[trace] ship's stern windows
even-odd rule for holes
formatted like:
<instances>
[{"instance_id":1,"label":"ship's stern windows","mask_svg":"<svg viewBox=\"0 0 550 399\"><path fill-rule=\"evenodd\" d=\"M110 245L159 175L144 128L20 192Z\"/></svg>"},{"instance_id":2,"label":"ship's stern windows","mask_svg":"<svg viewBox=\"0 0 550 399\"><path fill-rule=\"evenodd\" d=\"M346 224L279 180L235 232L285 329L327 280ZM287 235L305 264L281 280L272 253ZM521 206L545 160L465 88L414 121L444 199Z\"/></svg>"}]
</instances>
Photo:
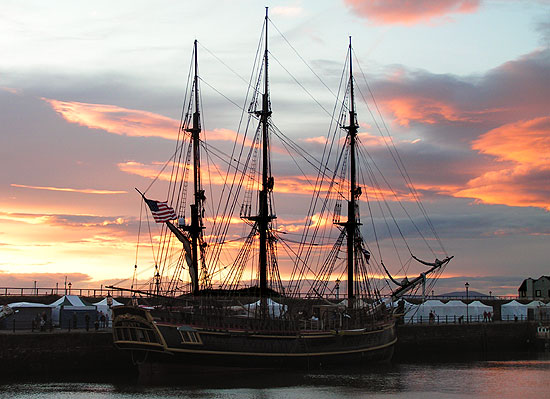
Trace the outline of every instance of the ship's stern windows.
<instances>
[{"instance_id":1,"label":"ship's stern windows","mask_svg":"<svg viewBox=\"0 0 550 399\"><path fill-rule=\"evenodd\" d=\"M182 339L182 343L187 344L193 344L202 345L202 341L199 334L196 330L193 329L188 327L183 326L178 328L178 330Z\"/></svg>"}]
</instances>

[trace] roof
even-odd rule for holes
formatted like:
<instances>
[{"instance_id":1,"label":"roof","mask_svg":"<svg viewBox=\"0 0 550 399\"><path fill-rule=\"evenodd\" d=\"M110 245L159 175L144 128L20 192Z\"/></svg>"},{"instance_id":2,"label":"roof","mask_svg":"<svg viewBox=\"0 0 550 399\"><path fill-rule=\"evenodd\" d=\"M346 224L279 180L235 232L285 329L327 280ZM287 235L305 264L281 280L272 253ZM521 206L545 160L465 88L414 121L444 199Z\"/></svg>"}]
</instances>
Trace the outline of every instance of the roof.
<instances>
[{"instance_id":1,"label":"roof","mask_svg":"<svg viewBox=\"0 0 550 399\"><path fill-rule=\"evenodd\" d=\"M50 305L55 307L66 306L81 307L94 306L85 302L75 295L65 295L54 302Z\"/></svg>"},{"instance_id":2,"label":"roof","mask_svg":"<svg viewBox=\"0 0 550 399\"><path fill-rule=\"evenodd\" d=\"M51 305L50 305L39 303L21 302L17 302L15 303L11 303L7 305L11 308L50 308L53 306Z\"/></svg>"},{"instance_id":3,"label":"roof","mask_svg":"<svg viewBox=\"0 0 550 399\"><path fill-rule=\"evenodd\" d=\"M524 280L518 289L518 291L527 291L526 283L528 280L532 280L534 282L544 279L550 280L550 276L543 275L537 279L536 280L530 277Z\"/></svg>"}]
</instances>

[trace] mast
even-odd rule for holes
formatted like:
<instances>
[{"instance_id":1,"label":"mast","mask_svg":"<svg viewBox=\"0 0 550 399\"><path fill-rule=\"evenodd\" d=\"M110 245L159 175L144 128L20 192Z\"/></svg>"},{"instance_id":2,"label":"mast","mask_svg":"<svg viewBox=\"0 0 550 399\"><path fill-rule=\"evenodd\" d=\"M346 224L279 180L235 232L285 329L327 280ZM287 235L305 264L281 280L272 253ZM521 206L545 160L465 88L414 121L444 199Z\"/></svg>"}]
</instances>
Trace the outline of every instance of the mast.
<instances>
[{"instance_id":1,"label":"mast","mask_svg":"<svg viewBox=\"0 0 550 399\"><path fill-rule=\"evenodd\" d=\"M354 286L354 269L356 252L355 247L357 232L357 228L360 224L358 220L358 211L356 201L361 194L361 190L356 184L356 138L358 130L357 119L355 108L353 79L352 60L352 53L351 38L350 36L349 49L349 53L350 65L349 69L350 89L350 95L349 126L345 127L348 131L349 135L350 159L350 197L348 203L348 219L345 225L347 236L347 263L348 285L347 293L348 295L348 307L353 309L353 303L355 299Z\"/></svg>"},{"instance_id":2,"label":"mast","mask_svg":"<svg viewBox=\"0 0 550 399\"><path fill-rule=\"evenodd\" d=\"M205 199L204 192L201 187L200 160L200 133L201 129L200 118L199 93L198 82L198 64L197 39L194 42L194 100L195 108L192 121L192 127L186 130L191 133L191 138L193 147L193 174L194 202L191 206L191 226L187 227L191 237L191 260L190 271L192 279L192 288L193 294L197 294L199 290L199 268L198 264L200 239L203 227L202 224L202 203Z\"/></svg>"},{"instance_id":3,"label":"mast","mask_svg":"<svg viewBox=\"0 0 550 399\"><path fill-rule=\"evenodd\" d=\"M269 139L268 135L269 119L271 115L269 100L268 71L268 7L266 7L265 24L265 40L264 63L264 92L262 98L262 109L259 114L262 128L262 189L259 194L259 213L257 218L259 234L259 264L260 286L260 297L264 299L267 295L267 266L268 236L269 222L273 219L269 213L268 199L269 193L273 188L273 179L269 174Z\"/></svg>"},{"instance_id":4,"label":"mast","mask_svg":"<svg viewBox=\"0 0 550 399\"><path fill-rule=\"evenodd\" d=\"M276 217L269 213L269 194L273 190L274 180L270 174L269 147L269 120L272 113L270 107L268 77L268 7L266 7L265 26L264 75L264 92L262 96L262 109L259 111L255 111L255 115L259 116L260 120L262 145L262 187L259 193L259 202L258 215L247 217L247 219L254 221L259 234L259 272L260 298L264 300L267 296L268 247L270 223ZM262 300L262 311L266 302Z\"/></svg>"}]
</instances>

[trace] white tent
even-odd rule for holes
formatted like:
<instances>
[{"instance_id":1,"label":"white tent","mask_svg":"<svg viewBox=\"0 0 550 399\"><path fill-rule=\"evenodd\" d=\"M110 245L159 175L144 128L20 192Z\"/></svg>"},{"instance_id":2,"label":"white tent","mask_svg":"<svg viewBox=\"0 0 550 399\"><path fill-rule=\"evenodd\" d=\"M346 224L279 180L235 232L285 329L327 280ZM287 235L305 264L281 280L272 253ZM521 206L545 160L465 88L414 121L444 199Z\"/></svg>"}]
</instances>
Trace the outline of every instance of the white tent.
<instances>
[{"instance_id":1,"label":"white tent","mask_svg":"<svg viewBox=\"0 0 550 399\"><path fill-rule=\"evenodd\" d=\"M26 329L37 328L41 325L44 327L51 320L52 310L52 306L40 303L22 302L15 302L7 305L7 308L12 310L10 311L4 312L5 316L5 326L11 324L15 320L18 329ZM40 324L41 321L45 324Z\"/></svg>"},{"instance_id":2,"label":"white tent","mask_svg":"<svg viewBox=\"0 0 550 399\"><path fill-rule=\"evenodd\" d=\"M466 317L467 313L467 305L463 301L459 300L450 300L445 304L445 308L444 312L440 315L440 320L441 322L441 317L445 318L446 317L449 322L457 320L461 317Z\"/></svg>"},{"instance_id":3,"label":"white tent","mask_svg":"<svg viewBox=\"0 0 550 399\"><path fill-rule=\"evenodd\" d=\"M78 296L74 295L65 295L57 300L51 304L51 306L56 307L62 306L83 307L93 306L94 305L89 305L83 302Z\"/></svg>"},{"instance_id":4,"label":"white tent","mask_svg":"<svg viewBox=\"0 0 550 399\"><path fill-rule=\"evenodd\" d=\"M525 305L526 306L529 308L535 308L548 306L545 303L539 300L535 300Z\"/></svg>"},{"instance_id":5,"label":"white tent","mask_svg":"<svg viewBox=\"0 0 550 399\"><path fill-rule=\"evenodd\" d=\"M50 305L38 303L24 302L23 302L15 302L17 303L12 303L8 304L9 307L13 309L22 308L50 308L54 306Z\"/></svg>"},{"instance_id":6,"label":"white tent","mask_svg":"<svg viewBox=\"0 0 550 399\"><path fill-rule=\"evenodd\" d=\"M454 300L444 303L439 300L429 300L419 305L416 305L405 301L405 322L429 322L429 316L431 312L435 317L435 321L441 323L450 322L448 323L456 322L461 317L466 318L467 313L472 320L483 321L483 312L493 312L493 307L485 305L478 301L473 302L467 306L462 300Z\"/></svg>"},{"instance_id":7,"label":"white tent","mask_svg":"<svg viewBox=\"0 0 550 399\"><path fill-rule=\"evenodd\" d=\"M78 327L83 327L86 313L91 318L89 319L95 322L96 306L85 303L76 295L65 295L51 304L52 308L52 320L54 324L60 326L63 318L62 313L66 313L65 318L67 320L76 318ZM71 312L70 316L66 315Z\"/></svg>"},{"instance_id":8,"label":"white tent","mask_svg":"<svg viewBox=\"0 0 550 399\"><path fill-rule=\"evenodd\" d=\"M267 297L267 307L269 316L274 317L279 317L287 311L287 306L274 301ZM235 306L231 308L234 310L243 310L244 316L249 317L254 317L257 311L258 312L261 305L261 301L259 300L255 302L250 304L239 306Z\"/></svg>"},{"instance_id":9,"label":"white tent","mask_svg":"<svg viewBox=\"0 0 550 399\"><path fill-rule=\"evenodd\" d=\"M111 307L108 304L108 298L104 298L104 299L93 304L96 306L98 312L101 312L106 315L108 327L110 326L113 318L112 312L111 308L112 307L125 305L123 303L116 301L113 297L112 299L112 303Z\"/></svg>"},{"instance_id":10,"label":"white tent","mask_svg":"<svg viewBox=\"0 0 550 399\"><path fill-rule=\"evenodd\" d=\"M493 307L482 303L479 301L474 301L468 305L468 313L471 320L478 321L483 321L484 319L484 313L489 313L493 314Z\"/></svg>"},{"instance_id":11,"label":"white tent","mask_svg":"<svg viewBox=\"0 0 550 399\"><path fill-rule=\"evenodd\" d=\"M445 304L439 300L428 300L423 303L419 305L416 305L405 301L405 322L428 322L430 312L432 312L436 315L442 314L445 307Z\"/></svg>"},{"instance_id":12,"label":"white tent","mask_svg":"<svg viewBox=\"0 0 550 399\"><path fill-rule=\"evenodd\" d=\"M511 302L501 305L501 320L513 320L517 317L518 319L523 320L527 319L527 305L524 305L514 300L511 301Z\"/></svg>"}]
</instances>

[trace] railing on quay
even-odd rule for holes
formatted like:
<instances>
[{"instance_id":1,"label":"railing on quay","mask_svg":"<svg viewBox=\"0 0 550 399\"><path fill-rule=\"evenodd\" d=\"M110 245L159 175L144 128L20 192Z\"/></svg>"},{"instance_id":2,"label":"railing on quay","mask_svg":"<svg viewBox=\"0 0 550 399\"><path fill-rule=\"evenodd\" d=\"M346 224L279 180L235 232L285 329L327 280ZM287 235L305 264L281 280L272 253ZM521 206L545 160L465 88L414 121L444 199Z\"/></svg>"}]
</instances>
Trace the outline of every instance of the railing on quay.
<instances>
[{"instance_id":1,"label":"railing on quay","mask_svg":"<svg viewBox=\"0 0 550 399\"><path fill-rule=\"evenodd\" d=\"M75 295L85 297L104 297L108 295L119 297L131 297L131 292L126 292L122 290L112 289L108 289L104 287L98 288L57 288L59 287L51 288L31 288L9 287L0 287L0 296L14 296L29 297Z\"/></svg>"},{"instance_id":2,"label":"railing on quay","mask_svg":"<svg viewBox=\"0 0 550 399\"><path fill-rule=\"evenodd\" d=\"M23 287L0 287L0 296L22 296L33 297L31 296L75 295L87 297L104 297L108 295L119 297L132 297L132 291L121 289L106 288L102 286L99 288L74 288L69 285L68 287ZM423 296L406 296L402 299L417 301L422 299L427 300L435 299L442 300L449 300L456 299L472 301L475 300L483 300L487 301L494 300L525 300L533 298L521 298L516 295L505 295L475 296L469 295L467 299L463 296L440 296L428 295L424 297ZM346 298L343 294L333 293L326 296L327 299L334 300L342 300ZM190 292L187 290L181 289L169 292L171 296L179 296ZM142 289L140 292L154 296L156 291L152 286L148 289ZM311 298L310 294L302 293L298 293L295 297L304 299Z\"/></svg>"},{"instance_id":3,"label":"railing on quay","mask_svg":"<svg viewBox=\"0 0 550 399\"><path fill-rule=\"evenodd\" d=\"M531 321L550 322L550 316L543 315L540 317L531 319L524 315L507 315L500 318L500 320L494 320L492 316L476 315L469 315L468 317L462 316L449 316L436 316L432 318L420 316L414 316L410 318L405 317L404 324L453 324L476 323L508 322L522 322Z\"/></svg>"}]
</instances>

